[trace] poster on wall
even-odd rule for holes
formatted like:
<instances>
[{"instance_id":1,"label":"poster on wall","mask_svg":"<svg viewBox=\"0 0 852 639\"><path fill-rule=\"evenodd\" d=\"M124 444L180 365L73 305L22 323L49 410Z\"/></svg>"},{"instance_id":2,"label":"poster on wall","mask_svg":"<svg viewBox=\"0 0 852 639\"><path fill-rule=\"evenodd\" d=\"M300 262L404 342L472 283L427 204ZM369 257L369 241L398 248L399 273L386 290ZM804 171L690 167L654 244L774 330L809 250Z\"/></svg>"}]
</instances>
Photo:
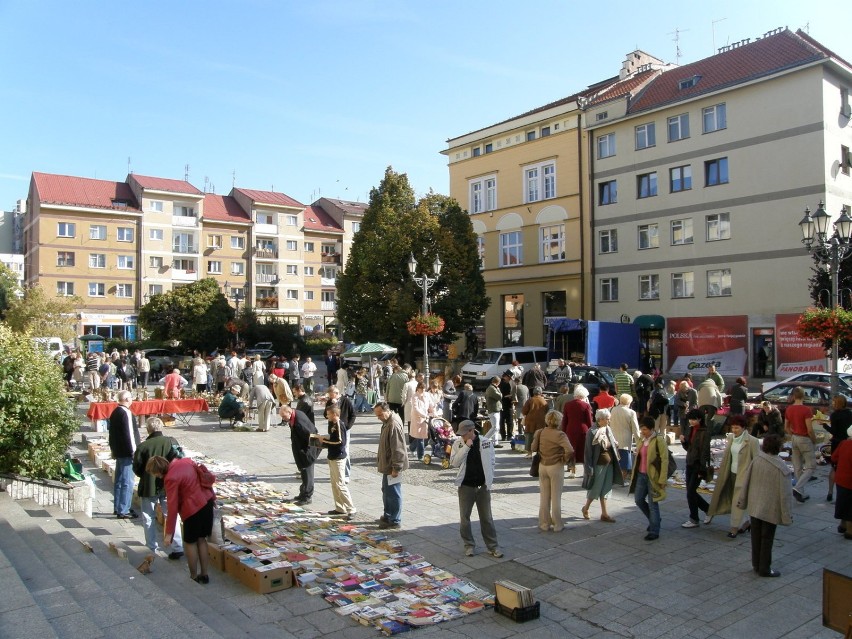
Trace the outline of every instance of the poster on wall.
<instances>
[{"instance_id":1,"label":"poster on wall","mask_svg":"<svg viewBox=\"0 0 852 639\"><path fill-rule=\"evenodd\" d=\"M680 376L688 372L697 380L703 379L710 365L715 365L720 375L731 380L745 373L748 354L747 328L748 324L747 315L735 316L667 318L668 345L667 349L669 374Z\"/></svg>"},{"instance_id":2,"label":"poster on wall","mask_svg":"<svg viewBox=\"0 0 852 639\"><path fill-rule=\"evenodd\" d=\"M781 378L804 372L826 372L826 352L820 340L813 338L800 337L796 325L800 314L777 314L776 319L776 331L777 339L776 344L777 360L776 375Z\"/></svg>"}]
</instances>

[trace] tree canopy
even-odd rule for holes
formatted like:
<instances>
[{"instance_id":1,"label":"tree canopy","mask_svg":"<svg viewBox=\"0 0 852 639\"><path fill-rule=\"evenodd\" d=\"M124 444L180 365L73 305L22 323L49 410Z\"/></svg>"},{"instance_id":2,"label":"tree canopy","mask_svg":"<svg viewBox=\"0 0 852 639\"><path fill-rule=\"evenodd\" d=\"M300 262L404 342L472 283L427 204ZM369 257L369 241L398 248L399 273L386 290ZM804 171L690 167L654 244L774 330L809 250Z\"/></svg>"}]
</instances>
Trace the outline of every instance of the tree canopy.
<instances>
[{"instance_id":1,"label":"tree canopy","mask_svg":"<svg viewBox=\"0 0 852 639\"><path fill-rule=\"evenodd\" d=\"M71 342L76 336L76 313L85 305L78 296L59 297L49 294L40 285L24 288L23 297L11 299L4 321L15 331L21 333L28 333L35 337L59 337L65 342Z\"/></svg>"},{"instance_id":2,"label":"tree canopy","mask_svg":"<svg viewBox=\"0 0 852 639\"><path fill-rule=\"evenodd\" d=\"M5 319L5 315L12 302L17 298L17 294L19 290L17 278L14 272L3 264L0 264L0 320Z\"/></svg>"},{"instance_id":3,"label":"tree canopy","mask_svg":"<svg viewBox=\"0 0 852 639\"><path fill-rule=\"evenodd\" d=\"M207 278L153 297L139 310L138 324L149 333L151 339L164 342L174 340L180 342L184 348L190 349L209 350L227 345L230 338L226 325L236 315L221 291L215 279Z\"/></svg>"},{"instance_id":4,"label":"tree canopy","mask_svg":"<svg viewBox=\"0 0 852 639\"><path fill-rule=\"evenodd\" d=\"M432 193L417 201L406 175L397 173L389 166L379 186L371 190L369 204L353 242L344 273L338 277L338 316L349 337L359 342L374 341L386 342L404 350L421 341L408 333L405 323L422 309L422 289L416 285L408 271L408 262L412 254L418 262L418 274L433 276L432 265L438 256L443 264L441 275L430 291L431 309L445 319L446 327L439 339L449 342L478 322L489 304L480 268L476 240L469 218L453 199Z\"/></svg>"}]
</instances>

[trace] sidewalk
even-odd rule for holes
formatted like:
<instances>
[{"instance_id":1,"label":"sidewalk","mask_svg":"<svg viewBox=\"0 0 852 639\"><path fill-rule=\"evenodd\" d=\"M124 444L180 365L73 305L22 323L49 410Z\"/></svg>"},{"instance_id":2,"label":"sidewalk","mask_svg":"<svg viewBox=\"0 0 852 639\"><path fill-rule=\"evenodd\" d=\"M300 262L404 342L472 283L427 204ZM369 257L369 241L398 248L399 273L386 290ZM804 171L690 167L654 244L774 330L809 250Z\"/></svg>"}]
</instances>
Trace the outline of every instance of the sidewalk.
<instances>
[{"instance_id":1,"label":"sidewalk","mask_svg":"<svg viewBox=\"0 0 852 639\"><path fill-rule=\"evenodd\" d=\"M538 481L528 476L529 460L507 447L498 450L492 508L504 559L493 559L480 544L475 557L465 557L458 531L458 509L453 470L414 462L403 483L403 529L395 535L407 550L421 554L430 562L492 590L494 581L504 577L532 588L541 605L541 619L520 625L491 611L416 631L416 637L513 637L531 634L537 637L722 637L730 639L745 637L839 637L821 626L822 571L824 567L852 576L852 545L837 534L832 505L825 502L827 467L818 467L818 479L807 487L812 497L806 504L794 504L794 525L777 529L773 566L783 574L779 579L761 579L751 571L749 535L727 539L727 516L717 517L712 525L686 531L679 526L687 517L685 492L671 487L661 509L664 523L659 541L644 542L646 521L622 487L615 488L609 511L618 521L612 525L595 519L600 510L593 504L591 521L583 521L580 510L586 496L579 479L567 480L563 496L564 532L543 534L537 529ZM296 494L299 480L292 459L288 427L275 426L267 433L220 430L214 413L195 417L190 426L165 429L185 447L236 463L263 480ZM351 450L353 465L351 489L358 512L355 522L372 523L381 513L381 476L374 470L380 424L372 414L361 414L352 431ZM333 508L324 457L317 463L313 509L322 512ZM283 605L297 600L317 611L331 606L321 599L290 590L264 596ZM109 482L99 478L95 514L113 512ZM340 626L296 633L305 637L340 637ZM353 621L342 629L346 637L363 635ZM128 534L143 538L140 524L128 523ZM683 451L674 447L679 466L683 469ZM319 416L316 426L324 433L325 421ZM474 534L481 540L474 515Z\"/></svg>"}]
</instances>

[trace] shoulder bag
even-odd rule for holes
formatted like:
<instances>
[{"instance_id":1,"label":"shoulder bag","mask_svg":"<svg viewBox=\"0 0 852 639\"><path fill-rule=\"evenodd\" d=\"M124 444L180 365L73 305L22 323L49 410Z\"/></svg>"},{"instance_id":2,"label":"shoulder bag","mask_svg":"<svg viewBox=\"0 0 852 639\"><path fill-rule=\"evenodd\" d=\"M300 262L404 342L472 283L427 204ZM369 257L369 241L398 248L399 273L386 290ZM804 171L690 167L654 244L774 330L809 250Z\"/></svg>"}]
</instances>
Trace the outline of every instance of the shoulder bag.
<instances>
[{"instance_id":1,"label":"shoulder bag","mask_svg":"<svg viewBox=\"0 0 852 639\"><path fill-rule=\"evenodd\" d=\"M531 477L539 477L539 470L541 458L540 454L537 451L533 456L529 473Z\"/></svg>"}]
</instances>

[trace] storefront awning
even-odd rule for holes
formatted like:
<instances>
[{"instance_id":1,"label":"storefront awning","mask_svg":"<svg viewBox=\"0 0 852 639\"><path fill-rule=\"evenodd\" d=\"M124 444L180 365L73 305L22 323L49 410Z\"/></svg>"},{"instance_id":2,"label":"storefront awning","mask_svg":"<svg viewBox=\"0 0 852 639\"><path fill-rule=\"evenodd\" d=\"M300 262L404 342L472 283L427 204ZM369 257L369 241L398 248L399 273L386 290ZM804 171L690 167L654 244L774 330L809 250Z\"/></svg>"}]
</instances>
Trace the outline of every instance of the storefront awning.
<instances>
[{"instance_id":1,"label":"storefront awning","mask_svg":"<svg viewBox=\"0 0 852 639\"><path fill-rule=\"evenodd\" d=\"M655 329L662 330L665 326L665 317L658 315L642 315L635 318L632 323L642 329Z\"/></svg>"}]
</instances>

